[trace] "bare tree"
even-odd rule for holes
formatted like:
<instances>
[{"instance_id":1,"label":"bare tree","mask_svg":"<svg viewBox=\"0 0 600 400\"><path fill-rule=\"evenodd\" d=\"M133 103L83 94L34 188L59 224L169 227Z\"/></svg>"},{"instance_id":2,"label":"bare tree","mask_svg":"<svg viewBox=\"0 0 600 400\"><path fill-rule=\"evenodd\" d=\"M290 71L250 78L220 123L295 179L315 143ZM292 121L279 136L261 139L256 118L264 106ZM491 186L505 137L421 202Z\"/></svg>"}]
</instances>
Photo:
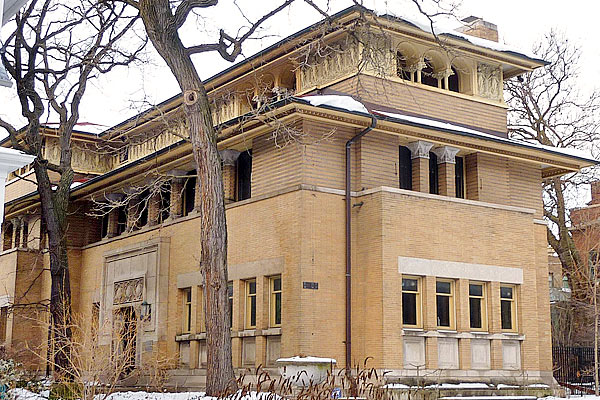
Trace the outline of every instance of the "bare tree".
<instances>
[{"instance_id":1,"label":"bare tree","mask_svg":"<svg viewBox=\"0 0 600 400\"><path fill-rule=\"evenodd\" d=\"M540 44L535 47L534 52L538 57L550 62L546 67L538 69L518 79L509 80L505 86L509 108L508 116L509 132L511 137L525 141L554 147L585 150L593 152L597 151L600 122L595 114L600 110L600 92L595 90L587 95L580 94L577 87L580 83L578 72L578 63L581 52L565 38L551 31ZM569 229L571 222L569 210L574 190L580 185L587 182L593 170L581 173L551 178L544 182L544 215L549 223L547 233L548 241L557 254L576 296L578 284L571 279L571 271L581 270L587 264L576 247Z\"/></svg>"},{"instance_id":2,"label":"bare tree","mask_svg":"<svg viewBox=\"0 0 600 400\"><path fill-rule=\"evenodd\" d=\"M71 328L71 295L67 249L67 217L70 190L74 175L71 163L72 157L72 134L79 118L79 109L89 81L100 74L108 72L117 66L126 65L134 61L146 43L143 39L130 49L120 44L136 24L138 17L125 6L87 0L76 2L69 1L33 0L15 18L12 31L0 49L0 57L5 68L16 83L17 93L27 125L19 129L0 118L0 127L7 131L13 147L37 157L33 163L42 213L47 233L50 259L51 287L50 310L55 348L52 363L59 374L68 375L72 333ZM51 159L44 150L44 123L57 119L56 129L60 154L58 159Z\"/></svg>"}]
</instances>

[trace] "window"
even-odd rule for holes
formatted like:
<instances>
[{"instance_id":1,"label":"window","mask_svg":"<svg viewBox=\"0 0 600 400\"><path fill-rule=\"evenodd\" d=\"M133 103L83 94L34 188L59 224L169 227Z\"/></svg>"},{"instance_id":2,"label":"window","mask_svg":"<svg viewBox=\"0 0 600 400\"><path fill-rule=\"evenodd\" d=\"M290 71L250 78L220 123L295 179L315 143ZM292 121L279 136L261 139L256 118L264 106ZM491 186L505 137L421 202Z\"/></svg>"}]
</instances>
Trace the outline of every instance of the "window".
<instances>
[{"instance_id":1,"label":"window","mask_svg":"<svg viewBox=\"0 0 600 400\"><path fill-rule=\"evenodd\" d=\"M242 151L239 156L237 162L237 201L248 199L251 197L251 186L252 164L252 150Z\"/></svg>"},{"instance_id":2,"label":"window","mask_svg":"<svg viewBox=\"0 0 600 400\"><path fill-rule=\"evenodd\" d=\"M447 89L454 92L459 92L459 78L457 70L453 67L451 67L452 73L453 74L448 77L448 87Z\"/></svg>"},{"instance_id":3,"label":"window","mask_svg":"<svg viewBox=\"0 0 600 400\"><path fill-rule=\"evenodd\" d=\"M454 300L453 296L454 286L454 282L449 280L436 280L436 298L437 324L438 328L443 328L454 329Z\"/></svg>"},{"instance_id":4,"label":"window","mask_svg":"<svg viewBox=\"0 0 600 400\"><path fill-rule=\"evenodd\" d=\"M470 328L473 330L483 331L487 330L487 311L485 294L486 296L486 286L482 283L469 283L469 301L470 323Z\"/></svg>"},{"instance_id":5,"label":"window","mask_svg":"<svg viewBox=\"0 0 600 400\"><path fill-rule=\"evenodd\" d=\"M191 176L186 179L184 184L183 199L183 207L182 205L183 216L187 216L194 210L195 204L195 198L196 186L197 182L196 171L191 171L186 174Z\"/></svg>"},{"instance_id":6,"label":"window","mask_svg":"<svg viewBox=\"0 0 600 400\"><path fill-rule=\"evenodd\" d=\"M198 315L197 313L198 323L199 328L198 332L206 332L206 328L205 319L206 312L205 303L206 305L205 298L205 294L203 289L202 288L198 288L198 295L199 297L197 301L198 309Z\"/></svg>"},{"instance_id":7,"label":"window","mask_svg":"<svg viewBox=\"0 0 600 400\"><path fill-rule=\"evenodd\" d=\"M160 224L168 219L170 215L171 191L171 186L170 182L165 182L160 189L160 210L159 214Z\"/></svg>"},{"instance_id":8,"label":"window","mask_svg":"<svg viewBox=\"0 0 600 400\"><path fill-rule=\"evenodd\" d=\"M408 70L408 62L407 57L400 52L396 52L396 60L397 76L405 80L415 82L415 73Z\"/></svg>"},{"instance_id":9,"label":"window","mask_svg":"<svg viewBox=\"0 0 600 400\"><path fill-rule=\"evenodd\" d=\"M270 327L276 327L281 326L281 317L282 295L282 289L281 276L277 276L270 279L270 292L271 290L270 299Z\"/></svg>"},{"instance_id":10,"label":"window","mask_svg":"<svg viewBox=\"0 0 600 400\"><path fill-rule=\"evenodd\" d=\"M554 288L554 275L551 271L549 274L548 280L549 286L550 289Z\"/></svg>"},{"instance_id":11,"label":"window","mask_svg":"<svg viewBox=\"0 0 600 400\"><path fill-rule=\"evenodd\" d=\"M117 212L117 234L119 235L123 233L127 230L127 207L124 205L122 205L118 207Z\"/></svg>"},{"instance_id":12,"label":"window","mask_svg":"<svg viewBox=\"0 0 600 400\"><path fill-rule=\"evenodd\" d=\"M0 310L0 343L2 343L6 341L7 328L8 312L8 307L1 307Z\"/></svg>"},{"instance_id":13,"label":"window","mask_svg":"<svg viewBox=\"0 0 600 400\"><path fill-rule=\"evenodd\" d=\"M421 279L416 277L406 277L402 279L402 319L404 327L421 327L421 296L420 291Z\"/></svg>"},{"instance_id":14,"label":"window","mask_svg":"<svg viewBox=\"0 0 600 400\"><path fill-rule=\"evenodd\" d=\"M399 146L399 188L403 189L412 190L412 169L411 150L404 146Z\"/></svg>"},{"instance_id":15,"label":"window","mask_svg":"<svg viewBox=\"0 0 600 400\"><path fill-rule=\"evenodd\" d=\"M465 198L465 180L464 161L463 157L455 157L455 193L457 198Z\"/></svg>"},{"instance_id":16,"label":"window","mask_svg":"<svg viewBox=\"0 0 600 400\"><path fill-rule=\"evenodd\" d=\"M245 311L246 315L245 322L245 326L247 329L256 328L256 309L257 303L256 288L256 280L250 280L246 282L246 304Z\"/></svg>"},{"instance_id":17,"label":"window","mask_svg":"<svg viewBox=\"0 0 600 400\"><path fill-rule=\"evenodd\" d=\"M500 286L501 308L501 329L507 331L516 331L516 310L515 287L513 286Z\"/></svg>"},{"instance_id":18,"label":"window","mask_svg":"<svg viewBox=\"0 0 600 400\"><path fill-rule=\"evenodd\" d=\"M109 214L103 214L101 218L101 238L103 238L107 237L108 233Z\"/></svg>"},{"instance_id":19,"label":"window","mask_svg":"<svg viewBox=\"0 0 600 400\"><path fill-rule=\"evenodd\" d=\"M439 194L438 179L438 168L437 157L435 153L431 152L429 154L429 184L430 188L429 192L432 194Z\"/></svg>"},{"instance_id":20,"label":"window","mask_svg":"<svg viewBox=\"0 0 600 400\"><path fill-rule=\"evenodd\" d=\"M233 282L228 282L227 289L228 302L229 318L230 327L232 326L233 316Z\"/></svg>"},{"instance_id":21,"label":"window","mask_svg":"<svg viewBox=\"0 0 600 400\"><path fill-rule=\"evenodd\" d=\"M433 76L434 74L434 70L431 61L427 59L425 59L425 66L426 67L421 70L421 82L422 84L434 87L439 87L439 80Z\"/></svg>"},{"instance_id":22,"label":"window","mask_svg":"<svg viewBox=\"0 0 600 400\"><path fill-rule=\"evenodd\" d=\"M183 289L183 325L182 329L183 333L190 333L192 326L192 295L191 288Z\"/></svg>"}]
</instances>

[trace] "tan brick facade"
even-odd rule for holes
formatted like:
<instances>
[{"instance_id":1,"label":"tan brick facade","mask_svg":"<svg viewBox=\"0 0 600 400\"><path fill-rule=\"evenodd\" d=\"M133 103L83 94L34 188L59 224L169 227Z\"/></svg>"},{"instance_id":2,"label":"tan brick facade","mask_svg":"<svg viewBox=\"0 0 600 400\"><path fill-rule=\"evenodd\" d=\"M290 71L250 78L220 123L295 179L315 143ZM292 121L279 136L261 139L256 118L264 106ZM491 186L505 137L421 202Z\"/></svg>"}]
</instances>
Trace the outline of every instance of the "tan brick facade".
<instances>
[{"instance_id":1,"label":"tan brick facade","mask_svg":"<svg viewBox=\"0 0 600 400\"><path fill-rule=\"evenodd\" d=\"M351 147L352 265L352 365L361 365L369 357L368 366L388 370L390 380L429 375L433 379L495 381L522 379L550 382L552 370L549 321L546 229L542 218L541 175L580 168L572 158L439 129L398 123L381 118L373 129ZM292 100L280 111L288 133L287 142L274 134L274 126L250 126L242 133L224 128L218 149L237 153L251 149L251 198L238 202L236 160L230 157L223 167L228 235L228 273L232 288L232 354L235 368L271 366L279 356L309 355L336 358L339 367L345 366L345 143L372 123L366 115L311 106L300 100ZM127 209L127 232L119 232L117 209L109 212L105 237L101 239L102 221L89 215L93 200L105 192L123 193L147 172L147 165L131 161L128 168L73 191L74 209L69 232L74 310L89 327L94 306L100 309L99 323L111 322L121 307L133 307L139 317L142 301L151 306L151 314L138 335L137 364L142 363L155 351L165 352L182 375L196 376L205 363L206 343L202 320L202 279L198 266L201 219L197 211L184 216L182 171L189 171L192 160L189 144L182 144L152 160L170 181L169 218L162 218L161 199L155 194L147 203L148 223L140 227L135 221L142 209L132 206ZM352 86L361 78L363 99L374 110L381 105L406 113L419 112L491 131L498 137L506 134L506 114L502 101L401 82L396 76L388 82L372 76L336 77L330 88L352 96ZM6 225L0 264L7 302L19 292L18 275L27 261L36 268L48 265L47 251L37 242L27 251L13 249L15 240ZM403 276L418 281L418 325L404 325ZM483 328L471 328L470 284L482 285ZM410 147L412 190L399 189L399 146ZM272 278L281 277L281 324L273 324ZM439 282L448 284L449 326L440 322ZM455 155L465 160L464 198L456 198ZM512 289L510 325L503 329L501 287ZM430 194L430 150L438 155L437 175L439 194ZM141 283L142 297L126 298L116 288ZM35 296L45 300L49 293L49 276L43 274ZM7 345L17 348L16 327L8 323ZM391 99L375 89L380 83L399 95ZM103 345L110 345L113 332L107 328L100 332ZM197 186L193 198L196 211L202 196ZM166 146L175 143L170 130L162 140ZM21 217L19 207L14 207L6 218ZM251 317L250 297L256 297L255 316ZM19 192L15 186L6 197L13 200ZM191 297L191 311L187 309L188 289Z\"/></svg>"}]
</instances>

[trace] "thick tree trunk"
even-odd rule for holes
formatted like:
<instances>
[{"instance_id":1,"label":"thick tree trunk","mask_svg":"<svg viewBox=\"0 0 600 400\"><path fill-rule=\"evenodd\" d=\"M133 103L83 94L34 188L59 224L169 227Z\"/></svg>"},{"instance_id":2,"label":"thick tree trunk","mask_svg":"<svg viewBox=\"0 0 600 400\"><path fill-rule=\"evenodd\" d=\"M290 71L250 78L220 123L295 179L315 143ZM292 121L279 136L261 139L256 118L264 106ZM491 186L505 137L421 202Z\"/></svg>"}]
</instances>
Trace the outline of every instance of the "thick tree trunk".
<instances>
[{"instance_id":1,"label":"thick tree trunk","mask_svg":"<svg viewBox=\"0 0 600 400\"><path fill-rule=\"evenodd\" d=\"M205 318L207 334L207 384L206 391L208 395L217 396L237 389L232 363L231 339L228 313L227 284L227 236L221 161L217 148L217 134L213 126L209 100L203 84L191 60L179 38L167 0L141 0L139 4L140 13L151 41L174 75L183 93L184 101L183 109L186 117L195 160L200 189L202 193L200 204L201 229L200 234L201 260L200 267L205 281Z\"/></svg>"},{"instance_id":2,"label":"thick tree trunk","mask_svg":"<svg viewBox=\"0 0 600 400\"><path fill-rule=\"evenodd\" d=\"M37 160L33 163L38 185L38 192L40 196L42 211L42 215L44 219L48 236L48 245L50 260L51 283L50 310L51 323L54 347L53 362L56 374L63 379L71 379L72 375L71 344L72 335L71 322L71 295L66 233L67 223L66 224L69 198L69 190L73 177L72 169L62 174L58 187L53 191L46 166Z\"/></svg>"}]
</instances>

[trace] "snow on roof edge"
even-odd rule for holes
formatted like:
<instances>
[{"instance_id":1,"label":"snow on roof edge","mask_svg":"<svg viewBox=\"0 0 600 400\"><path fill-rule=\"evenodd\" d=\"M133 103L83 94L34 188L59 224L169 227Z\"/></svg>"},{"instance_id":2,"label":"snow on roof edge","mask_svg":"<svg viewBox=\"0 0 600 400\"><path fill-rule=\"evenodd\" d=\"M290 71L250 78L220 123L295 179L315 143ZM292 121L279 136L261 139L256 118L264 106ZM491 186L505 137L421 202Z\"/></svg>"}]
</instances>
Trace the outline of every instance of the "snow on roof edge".
<instances>
[{"instance_id":1,"label":"snow on roof edge","mask_svg":"<svg viewBox=\"0 0 600 400\"><path fill-rule=\"evenodd\" d=\"M401 120L405 122L451 131L455 133L471 135L508 144L529 147L533 149L542 150L555 153L560 155L572 157L595 163L600 163L592 155L582 150L569 148L560 148L506 138L501 137L473 129L462 127L462 126L423 117L417 117L382 111L373 110L373 112L393 119Z\"/></svg>"}]
</instances>

